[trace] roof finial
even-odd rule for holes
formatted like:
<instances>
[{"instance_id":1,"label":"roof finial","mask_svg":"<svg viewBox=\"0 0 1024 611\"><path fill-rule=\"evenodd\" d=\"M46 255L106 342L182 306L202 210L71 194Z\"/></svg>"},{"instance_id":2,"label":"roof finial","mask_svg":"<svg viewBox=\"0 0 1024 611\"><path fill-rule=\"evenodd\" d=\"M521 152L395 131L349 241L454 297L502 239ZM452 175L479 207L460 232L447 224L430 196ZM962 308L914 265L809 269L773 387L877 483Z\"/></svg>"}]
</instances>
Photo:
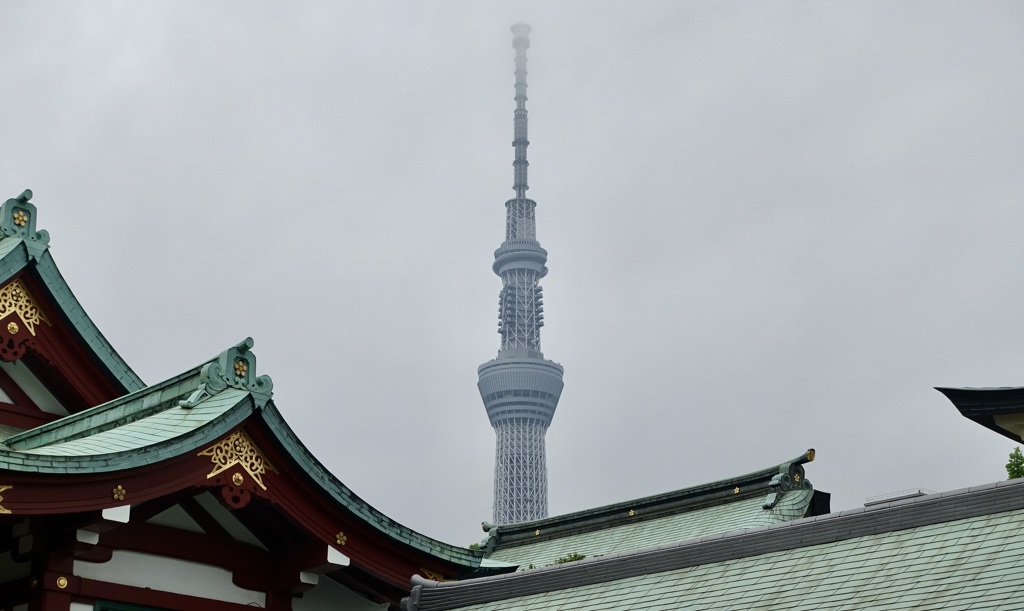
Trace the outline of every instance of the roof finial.
<instances>
[{"instance_id":1,"label":"roof finial","mask_svg":"<svg viewBox=\"0 0 1024 611\"><path fill-rule=\"evenodd\" d=\"M513 144L515 148L514 173L514 188L517 198L524 198L528 188L527 179L527 148L529 144L527 137L527 112L525 104L527 99L526 92L527 87L526 52L530 45L528 36L531 30L531 26L524 24L517 24L510 27L513 34L513 47L516 51L515 90L516 109L514 115L514 139Z\"/></svg>"}]
</instances>

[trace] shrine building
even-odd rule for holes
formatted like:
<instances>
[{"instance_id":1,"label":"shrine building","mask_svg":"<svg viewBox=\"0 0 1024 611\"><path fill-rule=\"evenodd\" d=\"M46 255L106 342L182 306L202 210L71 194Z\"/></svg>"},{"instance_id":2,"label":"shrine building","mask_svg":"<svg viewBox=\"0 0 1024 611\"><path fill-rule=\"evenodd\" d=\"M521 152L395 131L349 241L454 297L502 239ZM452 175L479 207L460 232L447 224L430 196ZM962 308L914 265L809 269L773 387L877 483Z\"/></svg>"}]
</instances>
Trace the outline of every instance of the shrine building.
<instances>
[{"instance_id":1,"label":"shrine building","mask_svg":"<svg viewBox=\"0 0 1024 611\"><path fill-rule=\"evenodd\" d=\"M485 558L483 552L445 544L395 522L358 497L311 455L289 426L274 401L272 379L258 371L251 338L227 348L215 358L188 364L179 375L146 386L110 345L76 299L50 254L48 233L37 228L37 210L28 191L0 205L0 611L131 611L164 610L242 611L257 608L284 610L396 609L414 574L441 581L513 571L515 565Z\"/></svg>"}]
</instances>

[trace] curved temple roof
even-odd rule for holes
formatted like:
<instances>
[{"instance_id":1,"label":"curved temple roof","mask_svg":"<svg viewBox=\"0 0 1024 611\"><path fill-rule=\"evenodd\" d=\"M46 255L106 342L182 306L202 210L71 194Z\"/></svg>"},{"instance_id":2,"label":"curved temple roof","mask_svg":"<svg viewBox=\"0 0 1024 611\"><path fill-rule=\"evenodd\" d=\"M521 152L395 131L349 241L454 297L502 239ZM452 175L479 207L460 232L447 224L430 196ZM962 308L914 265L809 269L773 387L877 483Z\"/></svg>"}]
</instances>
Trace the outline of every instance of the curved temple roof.
<instances>
[{"instance_id":1,"label":"curved temple roof","mask_svg":"<svg viewBox=\"0 0 1024 611\"><path fill-rule=\"evenodd\" d=\"M30 201L33 192L26 189L19 197L6 200L0 207L0 286L29 269L34 270L52 299L61 316L93 354L102 367L123 391L129 392L138 390L146 386L114 349L88 316L62 276L49 251L49 234L45 231L36 229L36 208Z\"/></svg>"},{"instance_id":2,"label":"curved temple roof","mask_svg":"<svg viewBox=\"0 0 1024 611\"><path fill-rule=\"evenodd\" d=\"M527 566L547 566L574 555L594 557L676 542L692 538L768 525L827 512L828 494L813 489L801 465L814 459L814 450L809 450L797 458L740 476L675 491L540 520L501 526L483 525L489 535L482 543L490 559Z\"/></svg>"},{"instance_id":3,"label":"curved temple roof","mask_svg":"<svg viewBox=\"0 0 1024 611\"><path fill-rule=\"evenodd\" d=\"M269 394L255 387L260 380L269 385L269 377L254 375L255 359L249 351L253 340L247 339L218 357L175 377L107 403L9 437L0 442L0 471L48 474L83 474L128 470L195 453L248 421L263 425L286 455L319 489L324 499L357 516L384 536L425 553L462 566L467 573L486 566L497 567L497 563L484 561L482 552L450 545L423 535L389 518L357 496L323 466L301 442L280 414ZM237 363L236 358L250 359L243 376L222 375L221 389L212 383L218 376L209 371L220 362ZM17 496L11 494L3 504L9 509L17 509ZM122 504L111 499L110 506Z\"/></svg>"}]
</instances>

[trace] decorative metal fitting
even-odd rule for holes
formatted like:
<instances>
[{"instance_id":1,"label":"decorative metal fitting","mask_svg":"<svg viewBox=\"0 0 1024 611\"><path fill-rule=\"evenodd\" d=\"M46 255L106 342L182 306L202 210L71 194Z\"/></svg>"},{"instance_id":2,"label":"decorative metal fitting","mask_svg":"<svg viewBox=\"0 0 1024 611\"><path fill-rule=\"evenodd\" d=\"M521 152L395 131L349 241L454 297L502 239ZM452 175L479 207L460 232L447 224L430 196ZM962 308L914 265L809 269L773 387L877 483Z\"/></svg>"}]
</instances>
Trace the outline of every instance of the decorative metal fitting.
<instances>
[{"instance_id":1,"label":"decorative metal fitting","mask_svg":"<svg viewBox=\"0 0 1024 611\"><path fill-rule=\"evenodd\" d=\"M222 352L217 359L205 365L200 372L198 388L185 400L179 401L179 407L192 408L208 398L230 387L249 392L257 407L263 408L272 395L273 384L270 377L265 375L256 376L256 359L250 350L254 344L252 338L246 338L244 341Z\"/></svg>"},{"instance_id":2,"label":"decorative metal fitting","mask_svg":"<svg viewBox=\"0 0 1024 611\"><path fill-rule=\"evenodd\" d=\"M219 442L198 453L197 456L209 456L214 466L206 479L212 478L236 466L242 467L263 491L268 489L262 478L268 471L279 472L268 460L252 439L243 431L236 431ZM234 478L242 478L241 474L236 472L231 478L237 487L241 483Z\"/></svg>"},{"instance_id":3,"label":"decorative metal fitting","mask_svg":"<svg viewBox=\"0 0 1024 611\"><path fill-rule=\"evenodd\" d=\"M629 516L631 517L635 516L635 510L631 509L630 509L628 513Z\"/></svg>"},{"instance_id":4,"label":"decorative metal fitting","mask_svg":"<svg viewBox=\"0 0 1024 611\"><path fill-rule=\"evenodd\" d=\"M345 546L347 542L347 536L340 530L336 535L336 543L341 546Z\"/></svg>"},{"instance_id":5,"label":"decorative metal fitting","mask_svg":"<svg viewBox=\"0 0 1024 611\"><path fill-rule=\"evenodd\" d=\"M59 589L64 589L68 586L68 582L67 577L61 576L56 579L56 584Z\"/></svg>"},{"instance_id":6,"label":"decorative metal fitting","mask_svg":"<svg viewBox=\"0 0 1024 611\"><path fill-rule=\"evenodd\" d=\"M8 333L12 335L17 334L19 330L19 326L15 322L11 321L7 326L7 329Z\"/></svg>"},{"instance_id":7,"label":"decorative metal fitting","mask_svg":"<svg viewBox=\"0 0 1024 611\"><path fill-rule=\"evenodd\" d=\"M736 494L740 493L741 490L740 487L735 487L733 491L735 495Z\"/></svg>"},{"instance_id":8,"label":"decorative metal fitting","mask_svg":"<svg viewBox=\"0 0 1024 611\"><path fill-rule=\"evenodd\" d=\"M538 530L535 530L535 536L539 536L541 533L540 529L536 529Z\"/></svg>"},{"instance_id":9,"label":"decorative metal fitting","mask_svg":"<svg viewBox=\"0 0 1024 611\"><path fill-rule=\"evenodd\" d=\"M232 481L235 486L240 486L242 485L244 481L244 477L239 473L235 473L232 477Z\"/></svg>"},{"instance_id":10,"label":"decorative metal fitting","mask_svg":"<svg viewBox=\"0 0 1024 611\"><path fill-rule=\"evenodd\" d=\"M120 484L116 488L112 489L112 492L114 500L120 501L124 500L127 491Z\"/></svg>"},{"instance_id":11,"label":"decorative metal fitting","mask_svg":"<svg viewBox=\"0 0 1024 611\"><path fill-rule=\"evenodd\" d=\"M23 227L27 225L28 219L28 215L24 211L20 210L16 210L13 215L13 220L16 225Z\"/></svg>"}]
</instances>

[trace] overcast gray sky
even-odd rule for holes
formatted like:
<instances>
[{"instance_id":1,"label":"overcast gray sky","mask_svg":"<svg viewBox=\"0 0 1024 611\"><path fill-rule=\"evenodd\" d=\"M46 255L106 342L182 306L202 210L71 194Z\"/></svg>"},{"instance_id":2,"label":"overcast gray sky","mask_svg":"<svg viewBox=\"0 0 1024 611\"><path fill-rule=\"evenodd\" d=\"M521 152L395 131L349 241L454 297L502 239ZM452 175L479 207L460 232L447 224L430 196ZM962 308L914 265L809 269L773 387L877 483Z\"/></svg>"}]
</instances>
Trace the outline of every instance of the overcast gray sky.
<instances>
[{"instance_id":1,"label":"overcast gray sky","mask_svg":"<svg viewBox=\"0 0 1024 611\"><path fill-rule=\"evenodd\" d=\"M261 373L273 376L277 406L313 453L357 493L390 516L426 534L461 545L481 539L478 522L490 518L494 437L475 387L477 365L495 355L497 278L489 268L503 235L503 202L512 195L513 55L509 25L522 20L534 26L529 57L531 196L538 201L538 239L549 250L544 355L565 365L566 388L547 438L551 510L560 513L697 484L765 467L816 447L808 475L816 487L833 493L833 510L858 506L869 496L917 486L944 490L1001 479L1012 443L961 418L933 386L1024 385L1024 180L1024 5L1006 2L711 3L572 2L0 3L0 198L30 187L61 271L104 334L148 383L170 377L251 334Z\"/></svg>"}]
</instances>

